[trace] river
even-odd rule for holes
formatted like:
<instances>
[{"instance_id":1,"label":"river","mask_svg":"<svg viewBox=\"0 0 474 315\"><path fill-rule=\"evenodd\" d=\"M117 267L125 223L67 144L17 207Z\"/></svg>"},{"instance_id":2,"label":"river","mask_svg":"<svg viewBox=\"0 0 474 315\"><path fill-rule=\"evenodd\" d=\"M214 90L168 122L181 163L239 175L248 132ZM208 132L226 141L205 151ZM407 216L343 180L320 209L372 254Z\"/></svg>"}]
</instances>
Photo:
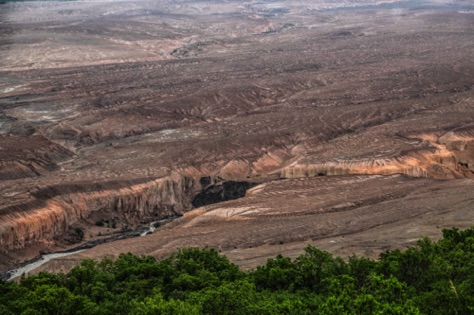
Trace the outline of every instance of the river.
<instances>
[{"instance_id":1,"label":"river","mask_svg":"<svg viewBox=\"0 0 474 315\"><path fill-rule=\"evenodd\" d=\"M165 219L149 223L147 226L142 226L131 232L124 232L122 234L89 242L67 251L45 254L42 255L38 258L31 261L20 267L5 272L0 274L0 279L7 280L13 280L24 274L26 275L46 263L53 259L64 257L85 251L85 250L96 246L102 244L122 239L139 236L142 237L154 232L165 224L172 221L178 217L172 217L174 218Z\"/></svg>"}]
</instances>

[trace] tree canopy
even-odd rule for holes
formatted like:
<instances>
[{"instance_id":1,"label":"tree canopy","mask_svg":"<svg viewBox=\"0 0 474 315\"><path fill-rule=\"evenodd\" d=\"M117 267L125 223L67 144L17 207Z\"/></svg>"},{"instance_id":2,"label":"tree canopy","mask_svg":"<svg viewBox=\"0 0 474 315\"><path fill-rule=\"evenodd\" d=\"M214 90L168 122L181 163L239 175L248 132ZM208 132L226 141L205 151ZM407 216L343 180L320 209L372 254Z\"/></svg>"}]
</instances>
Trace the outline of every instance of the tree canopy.
<instances>
[{"instance_id":1,"label":"tree canopy","mask_svg":"<svg viewBox=\"0 0 474 315\"><path fill-rule=\"evenodd\" d=\"M0 314L184 314L389 314L474 314L474 228L461 231L454 228L443 231L443 238L435 243L426 238L419 240L417 245L402 252L398 250L385 252L376 260L353 256L346 261L310 246L306 248L304 253L294 260L280 255L251 271L244 272L215 250L210 248L197 249L193 248L182 249L167 259L158 262L152 257L138 257L131 254L122 254L114 261L107 259L100 261L86 260L66 274L41 273L37 275L22 278L19 282L0 282Z\"/></svg>"}]
</instances>

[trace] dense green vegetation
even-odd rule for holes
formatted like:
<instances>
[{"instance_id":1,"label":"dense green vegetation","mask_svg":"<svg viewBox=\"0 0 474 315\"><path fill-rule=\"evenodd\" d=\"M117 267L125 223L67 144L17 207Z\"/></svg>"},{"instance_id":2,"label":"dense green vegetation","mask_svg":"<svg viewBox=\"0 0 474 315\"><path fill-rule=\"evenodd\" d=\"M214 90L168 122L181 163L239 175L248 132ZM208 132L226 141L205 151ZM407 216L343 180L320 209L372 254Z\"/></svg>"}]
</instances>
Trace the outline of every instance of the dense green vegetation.
<instances>
[{"instance_id":1,"label":"dense green vegetation","mask_svg":"<svg viewBox=\"0 0 474 315\"><path fill-rule=\"evenodd\" d=\"M353 256L346 261L312 247L306 248L305 253L294 260L280 256L249 272L244 272L212 249L183 249L167 259L159 262L150 257L137 257L130 254L123 254L115 261L105 259L99 262L87 260L66 274L52 274L46 273L24 278L19 282L0 282L0 314L239 314L457 314L474 314L474 228L463 231L456 229L444 230L442 239L436 243L424 238L416 246L403 252L397 250L383 253L378 261Z\"/></svg>"}]
</instances>

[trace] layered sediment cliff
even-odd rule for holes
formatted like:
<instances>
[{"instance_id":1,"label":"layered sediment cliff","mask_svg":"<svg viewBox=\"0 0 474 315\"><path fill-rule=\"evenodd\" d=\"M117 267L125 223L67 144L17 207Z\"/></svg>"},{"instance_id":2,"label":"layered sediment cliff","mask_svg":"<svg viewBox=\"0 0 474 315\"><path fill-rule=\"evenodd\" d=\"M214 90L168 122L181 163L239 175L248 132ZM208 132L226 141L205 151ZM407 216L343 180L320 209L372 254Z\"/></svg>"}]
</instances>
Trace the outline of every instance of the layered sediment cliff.
<instances>
[{"instance_id":1,"label":"layered sediment cliff","mask_svg":"<svg viewBox=\"0 0 474 315\"><path fill-rule=\"evenodd\" d=\"M318 163L311 163L302 158L285 167L277 173L281 178L291 178L338 175L352 175L356 174L363 175L380 175L405 174L414 177L424 177L437 179L474 178L474 137L467 135L456 135L452 131L440 137L433 135L417 135L416 138L425 142L426 147L422 149L414 149L400 152L396 155L392 155L375 158L371 157L364 158L344 159L336 159L329 161L325 161Z\"/></svg>"},{"instance_id":2,"label":"layered sediment cliff","mask_svg":"<svg viewBox=\"0 0 474 315\"><path fill-rule=\"evenodd\" d=\"M104 213L119 217L121 221L132 226L142 222L147 222L182 214L192 207L191 203L195 194L200 188L200 183L191 176L174 174L160 179L144 179L119 182L106 182L98 184L90 183L52 186L40 189L32 194L37 199L32 202L6 207L0 210L0 246L4 251L19 249L37 242L50 241L55 237L62 234L72 225L81 220L88 220L95 214Z\"/></svg>"},{"instance_id":3,"label":"layered sediment cliff","mask_svg":"<svg viewBox=\"0 0 474 315\"><path fill-rule=\"evenodd\" d=\"M438 137L428 135L416 136L429 144L429 148L404 152L399 155L376 158L345 160L341 159L311 164L291 154L292 150L277 149L273 152L266 152L252 160L238 159L222 164L219 170L211 172L213 176L203 176L208 174L194 168L190 168L159 179L145 178L117 181L89 182L67 184L63 183L39 188L31 192L31 201L5 207L0 210L0 248L8 251L22 248L38 242L49 242L68 231L69 227L81 222L90 225L110 217L116 218L120 226L132 226L182 214L193 208L193 200L205 191L208 186L218 181L241 180L262 182L282 178L295 178L342 175L375 175L405 174L414 177L424 177L438 179L449 179L467 177L473 177L472 166L472 153L474 146L473 137L451 133ZM195 201L194 205L203 204Z\"/></svg>"}]
</instances>

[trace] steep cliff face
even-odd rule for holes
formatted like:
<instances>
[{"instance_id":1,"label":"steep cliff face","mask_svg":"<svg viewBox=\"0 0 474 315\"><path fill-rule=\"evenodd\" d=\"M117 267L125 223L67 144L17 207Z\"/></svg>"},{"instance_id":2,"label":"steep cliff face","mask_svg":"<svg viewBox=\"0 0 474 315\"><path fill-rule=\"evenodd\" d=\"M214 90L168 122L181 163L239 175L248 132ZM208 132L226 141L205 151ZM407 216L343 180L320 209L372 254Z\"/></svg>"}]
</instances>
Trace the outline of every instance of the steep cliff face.
<instances>
[{"instance_id":1,"label":"steep cliff face","mask_svg":"<svg viewBox=\"0 0 474 315\"><path fill-rule=\"evenodd\" d=\"M401 162L397 159L384 159L382 160L356 161L348 161L326 162L319 164L297 164L286 167L279 172L280 177L285 178L297 178L323 176L347 175L356 174L376 174L385 175L401 173L417 177L427 177L427 171L417 165L409 165L411 161L403 161Z\"/></svg>"},{"instance_id":2,"label":"steep cliff face","mask_svg":"<svg viewBox=\"0 0 474 315\"><path fill-rule=\"evenodd\" d=\"M280 177L289 178L342 175L359 174L377 174L381 175L400 174L404 174L415 177L446 178L456 178L456 159L453 154L445 155L440 155L433 153L425 153L413 156L409 155L400 157L396 156L379 159L355 160L355 161L348 160L330 161L317 164L298 164L298 162L282 169L280 173Z\"/></svg>"},{"instance_id":3,"label":"steep cliff face","mask_svg":"<svg viewBox=\"0 0 474 315\"><path fill-rule=\"evenodd\" d=\"M319 163L309 163L304 160L304 150L299 150L293 155L291 148L287 150L279 149L266 151L254 159L235 159L221 165L217 170L188 168L162 178L141 178L129 180L59 184L39 188L31 192L31 201L10 206L0 209L0 247L5 250L15 250L37 242L49 242L67 231L74 224L82 222L86 225L92 226L109 215L117 218L122 226L135 226L139 224L182 214L194 207L205 203L193 202L200 192L218 179L221 183L227 180L243 180L259 182L269 181L278 178L294 178L357 174L376 174L380 175L405 174L414 177L424 177L442 179L473 177L474 138L469 135L450 133L441 136L431 135L422 135L410 136L430 144L422 149L415 149L384 157L355 158L351 160L336 159Z\"/></svg>"},{"instance_id":4,"label":"steep cliff face","mask_svg":"<svg viewBox=\"0 0 474 315\"><path fill-rule=\"evenodd\" d=\"M451 132L446 133L438 139L438 143L445 146L447 150L451 150L456 157L457 163L460 171L463 172L466 177L474 177L474 130L468 129L457 133Z\"/></svg>"},{"instance_id":5,"label":"steep cliff face","mask_svg":"<svg viewBox=\"0 0 474 315\"><path fill-rule=\"evenodd\" d=\"M21 205L1 210L0 237L0 246L5 251L13 250L23 248L28 245L40 241L50 242L54 236L64 232L67 228L68 224L77 220L77 218L74 214L75 209L52 200L45 202L42 206L38 203L35 208L32 204L26 205Z\"/></svg>"},{"instance_id":6,"label":"steep cliff face","mask_svg":"<svg viewBox=\"0 0 474 315\"><path fill-rule=\"evenodd\" d=\"M69 226L81 220L87 220L94 212L108 211L113 213L132 225L140 222L164 218L181 214L190 209L193 196L200 187L199 181L191 176L174 174L165 178L136 181L116 183L111 182L99 184L67 185L49 187L39 190L33 194L36 200L32 202L0 209L0 247L4 250L12 250L22 248L35 242L50 241L55 237L65 232Z\"/></svg>"},{"instance_id":7,"label":"steep cliff face","mask_svg":"<svg viewBox=\"0 0 474 315\"><path fill-rule=\"evenodd\" d=\"M378 158L365 158L348 160L340 159L318 163L309 163L298 160L283 168L277 173L280 177L289 178L340 175L359 174L387 175L394 174L404 174L415 177L425 177L437 179L450 179L467 177L470 178L474 176L474 137L467 135L457 135L451 132L439 137L432 135L417 135L411 137L423 140L429 144L429 148L419 150L415 149L395 155Z\"/></svg>"}]
</instances>

